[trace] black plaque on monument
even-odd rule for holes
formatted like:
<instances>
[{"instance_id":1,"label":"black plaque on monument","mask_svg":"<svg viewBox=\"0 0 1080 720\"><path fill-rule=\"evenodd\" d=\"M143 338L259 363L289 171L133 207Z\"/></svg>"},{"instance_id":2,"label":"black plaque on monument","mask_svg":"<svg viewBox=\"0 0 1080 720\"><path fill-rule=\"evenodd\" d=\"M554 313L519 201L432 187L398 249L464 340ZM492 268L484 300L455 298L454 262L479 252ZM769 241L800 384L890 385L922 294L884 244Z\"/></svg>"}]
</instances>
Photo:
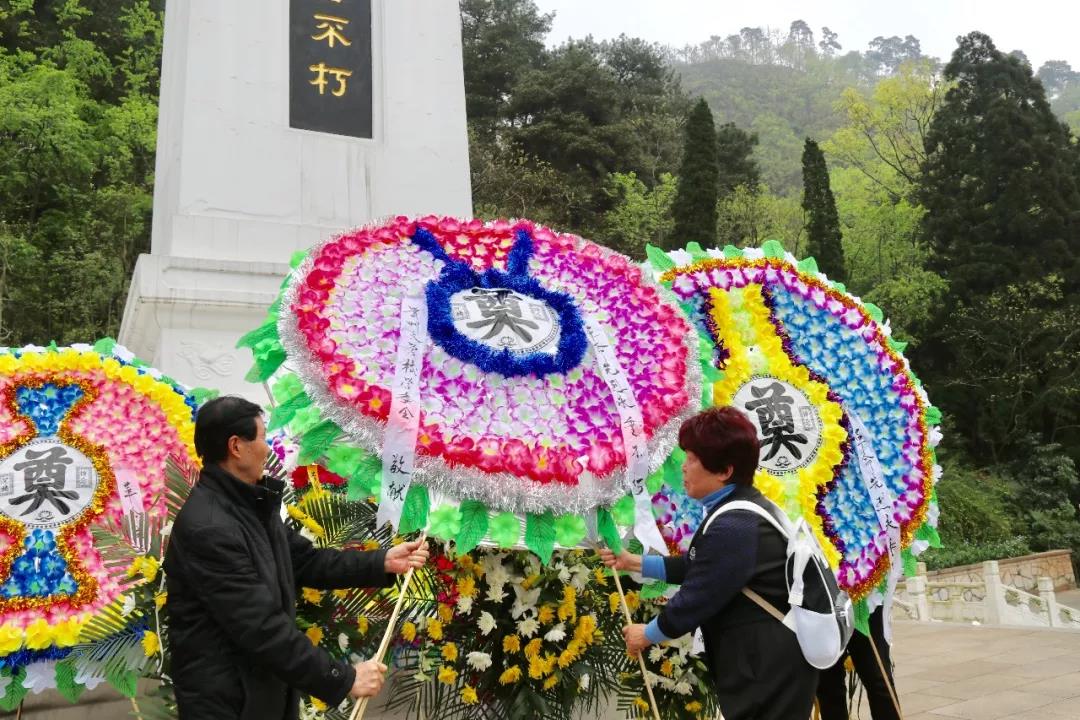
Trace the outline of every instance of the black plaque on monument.
<instances>
[{"instance_id":1,"label":"black plaque on monument","mask_svg":"<svg viewBox=\"0 0 1080 720\"><path fill-rule=\"evenodd\" d=\"M372 53L371 0L290 0L290 127L361 138L372 138Z\"/></svg>"}]
</instances>

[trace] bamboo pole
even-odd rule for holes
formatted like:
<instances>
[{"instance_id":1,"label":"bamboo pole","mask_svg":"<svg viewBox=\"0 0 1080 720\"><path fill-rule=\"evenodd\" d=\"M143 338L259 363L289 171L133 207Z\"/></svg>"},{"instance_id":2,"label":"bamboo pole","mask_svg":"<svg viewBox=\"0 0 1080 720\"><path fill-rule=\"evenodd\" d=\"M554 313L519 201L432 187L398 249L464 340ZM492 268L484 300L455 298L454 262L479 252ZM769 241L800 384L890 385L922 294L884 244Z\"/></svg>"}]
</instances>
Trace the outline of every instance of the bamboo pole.
<instances>
[{"instance_id":1,"label":"bamboo pole","mask_svg":"<svg viewBox=\"0 0 1080 720\"><path fill-rule=\"evenodd\" d=\"M381 663L388 649L390 641L394 635L397 621L403 602L406 593L416 568L410 567L405 576L399 595L378 650L373 659ZM366 697L358 699L350 716L350 720L359 720L363 717L370 698ZM427 538L427 530L420 535L420 547L422 547Z\"/></svg>"}]
</instances>

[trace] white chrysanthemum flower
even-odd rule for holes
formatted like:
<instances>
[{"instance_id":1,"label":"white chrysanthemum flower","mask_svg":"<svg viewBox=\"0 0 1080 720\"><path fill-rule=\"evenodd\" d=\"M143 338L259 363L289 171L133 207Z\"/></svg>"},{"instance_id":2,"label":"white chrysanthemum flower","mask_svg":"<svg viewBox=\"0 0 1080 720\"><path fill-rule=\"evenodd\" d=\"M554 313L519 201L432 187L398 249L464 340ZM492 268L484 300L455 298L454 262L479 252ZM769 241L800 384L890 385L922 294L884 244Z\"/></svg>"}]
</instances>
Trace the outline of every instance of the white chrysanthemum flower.
<instances>
[{"instance_id":1,"label":"white chrysanthemum flower","mask_svg":"<svg viewBox=\"0 0 1080 720\"><path fill-rule=\"evenodd\" d=\"M653 663L659 663L664 656L665 651L665 647L661 645L653 645L649 652L649 660Z\"/></svg>"},{"instance_id":2,"label":"white chrysanthemum flower","mask_svg":"<svg viewBox=\"0 0 1080 720\"><path fill-rule=\"evenodd\" d=\"M518 584L512 585L516 598L511 608L511 616L516 619L520 617L530 610L535 610L539 597L541 588L538 587L534 589L526 591Z\"/></svg>"},{"instance_id":3,"label":"white chrysanthemum flower","mask_svg":"<svg viewBox=\"0 0 1080 720\"><path fill-rule=\"evenodd\" d=\"M346 651L349 645L349 639L347 635L343 633L339 633L337 639L339 647L342 652Z\"/></svg>"},{"instance_id":4,"label":"white chrysanthemum flower","mask_svg":"<svg viewBox=\"0 0 1080 720\"><path fill-rule=\"evenodd\" d=\"M578 684L580 689L583 691L587 691L589 687L591 679L589 673L585 673L580 676Z\"/></svg>"},{"instance_id":5,"label":"white chrysanthemum flower","mask_svg":"<svg viewBox=\"0 0 1080 720\"><path fill-rule=\"evenodd\" d=\"M687 682L683 681L675 684L674 688L674 692L681 695L690 695L692 691L691 685Z\"/></svg>"},{"instance_id":6,"label":"white chrysanthemum flower","mask_svg":"<svg viewBox=\"0 0 1080 720\"><path fill-rule=\"evenodd\" d=\"M460 596L456 604L458 612L464 615L468 615L471 611L473 603L473 599L465 596Z\"/></svg>"},{"instance_id":7,"label":"white chrysanthemum flower","mask_svg":"<svg viewBox=\"0 0 1080 720\"><path fill-rule=\"evenodd\" d=\"M467 654L467 664L471 667L478 671L483 671L490 667L492 663L492 660L490 655L486 653L474 651Z\"/></svg>"},{"instance_id":8,"label":"white chrysanthemum flower","mask_svg":"<svg viewBox=\"0 0 1080 720\"><path fill-rule=\"evenodd\" d=\"M136 602L133 595L125 595L121 610L121 616L126 617L134 611L136 606Z\"/></svg>"},{"instance_id":9,"label":"white chrysanthemum flower","mask_svg":"<svg viewBox=\"0 0 1080 720\"><path fill-rule=\"evenodd\" d=\"M501 603L505 598L507 593L504 588L504 583L490 586L486 594L486 599L490 600L497 603Z\"/></svg>"},{"instance_id":10,"label":"white chrysanthemum flower","mask_svg":"<svg viewBox=\"0 0 1080 720\"><path fill-rule=\"evenodd\" d=\"M479 629L481 630L482 635L488 635L491 631L497 627L497 623L489 611L483 611L478 622Z\"/></svg>"},{"instance_id":11,"label":"white chrysanthemum flower","mask_svg":"<svg viewBox=\"0 0 1080 720\"><path fill-rule=\"evenodd\" d=\"M557 643L562 641L566 636L565 627L563 623L559 623L550 630L544 635L544 639L550 642Z\"/></svg>"},{"instance_id":12,"label":"white chrysanthemum flower","mask_svg":"<svg viewBox=\"0 0 1080 720\"><path fill-rule=\"evenodd\" d=\"M539 628L539 623L533 616L517 622L517 629L519 634L523 637L530 638L538 632Z\"/></svg>"},{"instance_id":13,"label":"white chrysanthemum flower","mask_svg":"<svg viewBox=\"0 0 1080 720\"><path fill-rule=\"evenodd\" d=\"M571 573L569 568L564 565L559 570L557 575L559 579L562 583L569 583L571 577Z\"/></svg>"}]
</instances>

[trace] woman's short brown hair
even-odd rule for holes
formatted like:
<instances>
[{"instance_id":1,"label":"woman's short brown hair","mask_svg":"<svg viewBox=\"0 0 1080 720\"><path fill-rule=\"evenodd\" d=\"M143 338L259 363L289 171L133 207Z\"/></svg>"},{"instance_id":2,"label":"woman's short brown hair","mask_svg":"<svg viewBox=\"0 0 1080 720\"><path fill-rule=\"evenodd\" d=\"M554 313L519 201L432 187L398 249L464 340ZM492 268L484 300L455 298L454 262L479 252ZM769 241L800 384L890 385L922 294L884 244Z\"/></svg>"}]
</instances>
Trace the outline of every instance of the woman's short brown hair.
<instances>
[{"instance_id":1,"label":"woman's short brown hair","mask_svg":"<svg viewBox=\"0 0 1080 720\"><path fill-rule=\"evenodd\" d=\"M679 445L683 450L693 452L708 471L715 473L722 472L730 466L733 472L730 482L742 485L751 485L759 460L759 444L756 428L744 413L731 406L724 406L707 409L688 419L681 426L678 439Z\"/></svg>"}]
</instances>

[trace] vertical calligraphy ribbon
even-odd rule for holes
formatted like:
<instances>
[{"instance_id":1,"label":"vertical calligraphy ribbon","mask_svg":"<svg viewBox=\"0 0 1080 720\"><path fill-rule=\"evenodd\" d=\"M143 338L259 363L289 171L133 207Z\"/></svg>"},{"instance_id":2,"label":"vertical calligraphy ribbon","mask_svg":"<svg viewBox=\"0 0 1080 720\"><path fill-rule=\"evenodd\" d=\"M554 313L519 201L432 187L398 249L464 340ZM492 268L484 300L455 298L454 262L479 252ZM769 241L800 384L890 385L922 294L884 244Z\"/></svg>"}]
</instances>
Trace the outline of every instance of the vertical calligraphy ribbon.
<instances>
[{"instance_id":1,"label":"vertical calligraphy ribbon","mask_svg":"<svg viewBox=\"0 0 1080 720\"><path fill-rule=\"evenodd\" d=\"M860 474L870 496L881 527L886 533L890 564L885 597L883 603L883 624L885 640L891 644L892 640L891 617L894 594L902 570L901 549L901 528L894 511L895 497L888 487L878 458L872 446L870 433L857 413L847 409L846 413L850 422L852 449L859 463Z\"/></svg>"},{"instance_id":2,"label":"vertical calligraphy ribbon","mask_svg":"<svg viewBox=\"0 0 1080 720\"><path fill-rule=\"evenodd\" d=\"M420 377L428 341L426 296L419 286L414 286L403 296L401 308L401 321L392 391L392 397L382 453L382 492L376 519L378 528L389 522L395 531L399 524L406 496L413 478L420 409Z\"/></svg>"},{"instance_id":3,"label":"vertical calligraphy ribbon","mask_svg":"<svg viewBox=\"0 0 1080 720\"><path fill-rule=\"evenodd\" d=\"M649 456L641 410L624 369L619 362L609 335L596 317L590 313L585 315L584 320L586 334L593 349L596 363L606 384L611 392L619 416L627 465L626 480L627 488L634 498L635 510L634 534L646 549L654 548L662 555L668 555L667 547L657 527L652 511L652 499L646 487L646 479L649 474Z\"/></svg>"}]
</instances>

